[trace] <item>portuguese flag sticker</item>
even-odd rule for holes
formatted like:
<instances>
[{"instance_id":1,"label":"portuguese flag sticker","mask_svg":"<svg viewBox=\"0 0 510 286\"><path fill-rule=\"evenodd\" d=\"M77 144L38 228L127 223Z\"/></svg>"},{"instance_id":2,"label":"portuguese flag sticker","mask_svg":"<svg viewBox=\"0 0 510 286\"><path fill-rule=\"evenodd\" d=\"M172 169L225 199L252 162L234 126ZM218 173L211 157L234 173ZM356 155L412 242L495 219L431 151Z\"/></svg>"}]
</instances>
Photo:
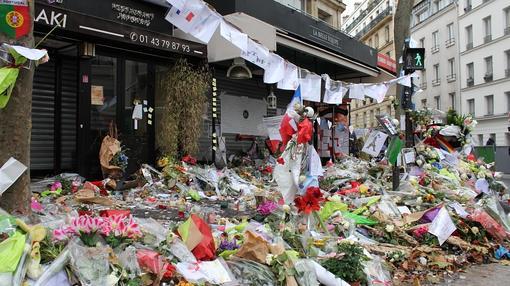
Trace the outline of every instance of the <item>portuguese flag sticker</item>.
<instances>
[{"instance_id":1,"label":"portuguese flag sticker","mask_svg":"<svg viewBox=\"0 0 510 286\"><path fill-rule=\"evenodd\" d=\"M19 38L28 34L30 30L31 26L31 21L29 11L29 7L25 5L15 5L5 4L5 0L0 0L0 19L0 31L4 33L8 36L12 38Z\"/></svg>"}]
</instances>

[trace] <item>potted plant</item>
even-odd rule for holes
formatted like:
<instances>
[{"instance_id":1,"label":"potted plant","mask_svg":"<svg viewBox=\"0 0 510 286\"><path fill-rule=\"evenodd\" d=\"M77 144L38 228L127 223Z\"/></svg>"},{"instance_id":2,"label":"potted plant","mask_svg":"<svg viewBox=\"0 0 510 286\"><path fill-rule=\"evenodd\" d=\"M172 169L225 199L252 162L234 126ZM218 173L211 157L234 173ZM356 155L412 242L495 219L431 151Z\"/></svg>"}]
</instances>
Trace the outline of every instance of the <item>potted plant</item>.
<instances>
[{"instance_id":1,"label":"potted plant","mask_svg":"<svg viewBox=\"0 0 510 286\"><path fill-rule=\"evenodd\" d=\"M333 258L329 258L322 262L322 266L335 275L340 278L351 284L351 286L362 285L366 285L367 281L367 277L364 271L363 262L370 260L363 252L363 248L356 244L348 242L341 242L337 248L339 256Z\"/></svg>"}]
</instances>

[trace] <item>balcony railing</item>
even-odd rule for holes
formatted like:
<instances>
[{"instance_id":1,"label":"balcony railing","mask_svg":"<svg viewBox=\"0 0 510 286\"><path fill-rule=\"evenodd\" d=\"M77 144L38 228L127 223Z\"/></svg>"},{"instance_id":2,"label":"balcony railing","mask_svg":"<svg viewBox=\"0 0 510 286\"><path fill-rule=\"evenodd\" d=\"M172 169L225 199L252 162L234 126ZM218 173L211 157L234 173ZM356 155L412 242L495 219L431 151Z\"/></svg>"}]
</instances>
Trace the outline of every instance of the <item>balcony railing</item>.
<instances>
[{"instance_id":1,"label":"balcony railing","mask_svg":"<svg viewBox=\"0 0 510 286\"><path fill-rule=\"evenodd\" d=\"M464 12L466 12L466 13L472 10L472 5L466 5L468 6L464 7Z\"/></svg>"},{"instance_id":2,"label":"balcony railing","mask_svg":"<svg viewBox=\"0 0 510 286\"><path fill-rule=\"evenodd\" d=\"M451 82L456 81L456 74L451 74L447 76L447 82Z\"/></svg>"},{"instance_id":3,"label":"balcony railing","mask_svg":"<svg viewBox=\"0 0 510 286\"><path fill-rule=\"evenodd\" d=\"M492 41L492 35L486 35L484 38L484 43L490 43L488 42Z\"/></svg>"},{"instance_id":4,"label":"balcony railing","mask_svg":"<svg viewBox=\"0 0 510 286\"><path fill-rule=\"evenodd\" d=\"M473 48L473 42L470 42L466 44L466 50L469 50Z\"/></svg>"},{"instance_id":5,"label":"balcony railing","mask_svg":"<svg viewBox=\"0 0 510 286\"><path fill-rule=\"evenodd\" d=\"M504 34L506 35L510 35L510 25L508 28L507 26L504 30Z\"/></svg>"},{"instance_id":6,"label":"balcony railing","mask_svg":"<svg viewBox=\"0 0 510 286\"><path fill-rule=\"evenodd\" d=\"M467 86L469 87L474 86L474 79L472 78L468 78L467 81Z\"/></svg>"},{"instance_id":7,"label":"balcony railing","mask_svg":"<svg viewBox=\"0 0 510 286\"><path fill-rule=\"evenodd\" d=\"M376 0L371 2L367 5L367 9L363 10L357 18L353 20L353 22L346 27L346 31L349 32L358 24L379 4L385 0L380 0L378 1Z\"/></svg>"},{"instance_id":8,"label":"balcony railing","mask_svg":"<svg viewBox=\"0 0 510 286\"><path fill-rule=\"evenodd\" d=\"M431 53L433 53L433 54L438 52L439 50L439 45L436 45L431 48Z\"/></svg>"},{"instance_id":9,"label":"balcony railing","mask_svg":"<svg viewBox=\"0 0 510 286\"><path fill-rule=\"evenodd\" d=\"M441 79L434 79L432 82L432 86L437 86L441 84Z\"/></svg>"},{"instance_id":10,"label":"balcony railing","mask_svg":"<svg viewBox=\"0 0 510 286\"><path fill-rule=\"evenodd\" d=\"M493 74L491 73L486 73L484 77L485 82L491 82L493 79Z\"/></svg>"},{"instance_id":11,"label":"balcony railing","mask_svg":"<svg viewBox=\"0 0 510 286\"><path fill-rule=\"evenodd\" d=\"M427 84L428 83L424 82L420 84L420 88L424 90L427 88Z\"/></svg>"},{"instance_id":12,"label":"balcony railing","mask_svg":"<svg viewBox=\"0 0 510 286\"><path fill-rule=\"evenodd\" d=\"M505 77L508 77L506 78L510 77L510 69L505 69Z\"/></svg>"},{"instance_id":13,"label":"balcony railing","mask_svg":"<svg viewBox=\"0 0 510 286\"><path fill-rule=\"evenodd\" d=\"M448 47L449 47L455 44L455 38L451 38L445 41L445 46Z\"/></svg>"},{"instance_id":14,"label":"balcony railing","mask_svg":"<svg viewBox=\"0 0 510 286\"><path fill-rule=\"evenodd\" d=\"M366 26L359 32L354 36L357 39L361 38L361 37L367 33L373 28L381 21L386 17L392 14L393 8L392 6L389 6L385 9L378 15Z\"/></svg>"}]
</instances>

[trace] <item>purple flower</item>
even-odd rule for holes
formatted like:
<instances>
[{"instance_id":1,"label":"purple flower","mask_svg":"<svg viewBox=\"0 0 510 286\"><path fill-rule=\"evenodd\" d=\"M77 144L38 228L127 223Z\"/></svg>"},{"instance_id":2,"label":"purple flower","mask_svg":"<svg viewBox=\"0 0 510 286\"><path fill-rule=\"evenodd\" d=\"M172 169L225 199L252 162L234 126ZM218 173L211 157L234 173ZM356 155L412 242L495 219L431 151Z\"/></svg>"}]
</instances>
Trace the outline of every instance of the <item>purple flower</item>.
<instances>
[{"instance_id":1,"label":"purple flower","mask_svg":"<svg viewBox=\"0 0 510 286\"><path fill-rule=\"evenodd\" d=\"M228 239L225 239L221 241L219 248L221 251L230 250L234 250L239 248L239 244L238 246L235 239L232 241L228 241Z\"/></svg>"},{"instance_id":2,"label":"purple flower","mask_svg":"<svg viewBox=\"0 0 510 286\"><path fill-rule=\"evenodd\" d=\"M257 211L262 215L269 215L278 208L278 206L275 202L271 201L266 201L262 203L257 207Z\"/></svg>"}]
</instances>

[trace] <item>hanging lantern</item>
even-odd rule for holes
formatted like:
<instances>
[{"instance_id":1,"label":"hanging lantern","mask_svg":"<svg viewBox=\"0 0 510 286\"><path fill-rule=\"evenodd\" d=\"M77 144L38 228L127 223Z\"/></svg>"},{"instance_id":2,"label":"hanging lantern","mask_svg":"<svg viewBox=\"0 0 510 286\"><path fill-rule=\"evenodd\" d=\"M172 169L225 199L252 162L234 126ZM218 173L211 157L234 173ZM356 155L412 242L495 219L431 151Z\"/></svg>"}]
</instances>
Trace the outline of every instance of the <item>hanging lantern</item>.
<instances>
[{"instance_id":1,"label":"hanging lantern","mask_svg":"<svg viewBox=\"0 0 510 286\"><path fill-rule=\"evenodd\" d=\"M268 109L277 109L277 98L273 91L271 91L269 95L267 97L267 103Z\"/></svg>"}]
</instances>

